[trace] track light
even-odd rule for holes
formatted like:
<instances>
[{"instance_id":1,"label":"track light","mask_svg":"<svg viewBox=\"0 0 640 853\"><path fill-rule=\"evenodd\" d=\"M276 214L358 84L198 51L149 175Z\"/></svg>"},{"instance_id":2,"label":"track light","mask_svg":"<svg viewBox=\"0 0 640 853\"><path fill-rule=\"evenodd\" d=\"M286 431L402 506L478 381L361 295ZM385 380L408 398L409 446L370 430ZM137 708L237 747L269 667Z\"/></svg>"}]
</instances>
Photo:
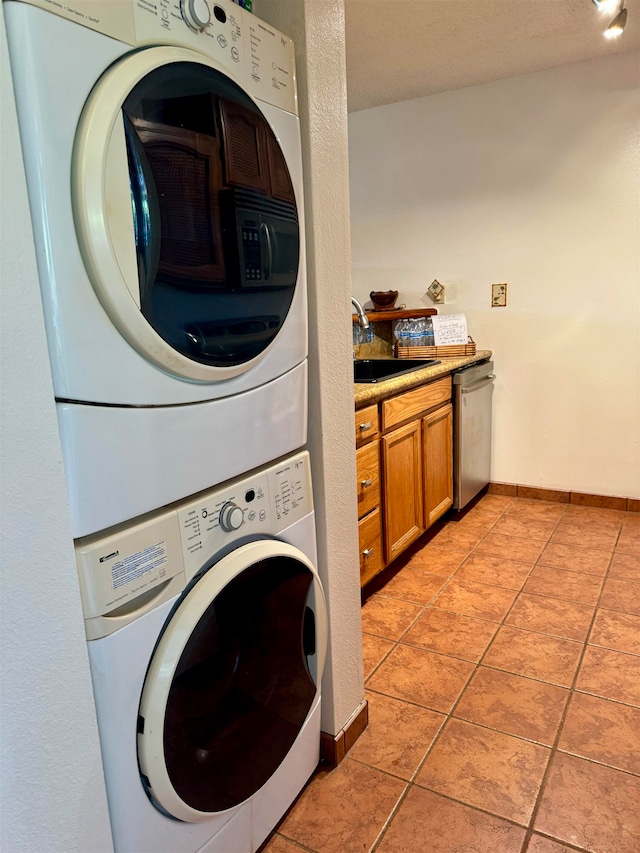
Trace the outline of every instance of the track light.
<instances>
[{"instance_id":1,"label":"track light","mask_svg":"<svg viewBox=\"0 0 640 853\"><path fill-rule=\"evenodd\" d=\"M603 13L613 13L616 8L619 4L619 0L592 0L592 1L598 10Z\"/></svg>"},{"instance_id":2,"label":"track light","mask_svg":"<svg viewBox=\"0 0 640 853\"><path fill-rule=\"evenodd\" d=\"M609 39L613 39L622 35L626 24L627 16L627 8L621 8L620 10L604 32L604 36Z\"/></svg>"}]
</instances>

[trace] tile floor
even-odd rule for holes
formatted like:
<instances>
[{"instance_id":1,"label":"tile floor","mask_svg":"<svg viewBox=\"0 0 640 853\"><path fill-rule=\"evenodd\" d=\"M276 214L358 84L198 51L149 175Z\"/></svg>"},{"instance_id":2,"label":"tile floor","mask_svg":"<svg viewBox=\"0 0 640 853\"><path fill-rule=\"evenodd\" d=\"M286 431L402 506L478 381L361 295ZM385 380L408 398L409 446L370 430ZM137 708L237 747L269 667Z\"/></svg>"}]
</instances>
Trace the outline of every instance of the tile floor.
<instances>
[{"instance_id":1,"label":"tile floor","mask_svg":"<svg viewBox=\"0 0 640 853\"><path fill-rule=\"evenodd\" d=\"M356 853L566 853L573 850L600 853L640 853L640 514L486 494L460 521L440 524L398 561L399 570L376 585L362 608L366 696L369 702L369 726L337 769L318 771L264 847L264 853Z\"/></svg>"}]
</instances>

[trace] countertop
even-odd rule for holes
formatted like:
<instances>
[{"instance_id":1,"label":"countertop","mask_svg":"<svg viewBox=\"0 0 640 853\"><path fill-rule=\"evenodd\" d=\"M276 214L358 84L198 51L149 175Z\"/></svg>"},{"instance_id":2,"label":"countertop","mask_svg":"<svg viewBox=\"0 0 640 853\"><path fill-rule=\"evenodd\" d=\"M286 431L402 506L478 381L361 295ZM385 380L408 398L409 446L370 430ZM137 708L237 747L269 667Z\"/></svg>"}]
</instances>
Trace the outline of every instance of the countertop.
<instances>
[{"instance_id":1,"label":"countertop","mask_svg":"<svg viewBox=\"0 0 640 853\"><path fill-rule=\"evenodd\" d=\"M474 356L454 357L440 357L440 364L424 367L386 380L373 383L354 383L354 391L355 409L374 403L393 395L412 389L430 381L437 379L463 367L486 360L492 356L492 350L478 350Z\"/></svg>"}]
</instances>

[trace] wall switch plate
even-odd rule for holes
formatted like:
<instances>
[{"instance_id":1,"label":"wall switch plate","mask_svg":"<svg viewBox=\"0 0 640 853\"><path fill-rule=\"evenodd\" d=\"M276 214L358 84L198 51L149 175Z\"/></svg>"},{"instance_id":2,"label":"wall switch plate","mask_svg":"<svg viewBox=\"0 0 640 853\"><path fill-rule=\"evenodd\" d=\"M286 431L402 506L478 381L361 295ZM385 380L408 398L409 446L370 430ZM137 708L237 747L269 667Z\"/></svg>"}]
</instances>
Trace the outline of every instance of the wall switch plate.
<instances>
[{"instance_id":1,"label":"wall switch plate","mask_svg":"<svg viewBox=\"0 0 640 853\"><path fill-rule=\"evenodd\" d=\"M507 290L508 286L505 282L500 284L492 284L492 298L491 307L506 307L507 303Z\"/></svg>"},{"instance_id":2,"label":"wall switch plate","mask_svg":"<svg viewBox=\"0 0 640 853\"><path fill-rule=\"evenodd\" d=\"M445 290L444 286L440 284L437 280L434 280L427 290L427 294L435 304L443 304L445 299Z\"/></svg>"}]
</instances>

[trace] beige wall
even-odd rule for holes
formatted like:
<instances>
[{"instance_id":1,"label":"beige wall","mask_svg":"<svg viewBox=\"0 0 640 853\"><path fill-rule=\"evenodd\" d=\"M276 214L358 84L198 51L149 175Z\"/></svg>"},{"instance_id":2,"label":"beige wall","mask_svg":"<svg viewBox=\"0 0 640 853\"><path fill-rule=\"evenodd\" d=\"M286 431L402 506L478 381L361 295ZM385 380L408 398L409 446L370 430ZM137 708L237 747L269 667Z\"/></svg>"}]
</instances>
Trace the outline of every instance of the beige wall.
<instances>
[{"instance_id":1,"label":"beige wall","mask_svg":"<svg viewBox=\"0 0 640 853\"><path fill-rule=\"evenodd\" d=\"M640 54L629 53L352 114L349 121L354 295L366 299L371 289L399 289L400 301L412 306L431 305L424 291L435 277L447 287L446 313L465 312L476 343L495 352L496 374L493 480L623 497L640 497L640 149L638 142L640 99ZM491 283L509 283L508 307L490 308Z\"/></svg>"},{"instance_id":2,"label":"beige wall","mask_svg":"<svg viewBox=\"0 0 640 853\"><path fill-rule=\"evenodd\" d=\"M363 687L357 523L355 456L353 429L353 405L351 323L351 294L347 121L343 0L259 0L254 12L294 39L296 46L305 186L310 328L310 355L309 447L312 457L318 537L319 569L328 599L330 622L329 654L323 684L322 730L337 735L363 701Z\"/></svg>"}]
</instances>

